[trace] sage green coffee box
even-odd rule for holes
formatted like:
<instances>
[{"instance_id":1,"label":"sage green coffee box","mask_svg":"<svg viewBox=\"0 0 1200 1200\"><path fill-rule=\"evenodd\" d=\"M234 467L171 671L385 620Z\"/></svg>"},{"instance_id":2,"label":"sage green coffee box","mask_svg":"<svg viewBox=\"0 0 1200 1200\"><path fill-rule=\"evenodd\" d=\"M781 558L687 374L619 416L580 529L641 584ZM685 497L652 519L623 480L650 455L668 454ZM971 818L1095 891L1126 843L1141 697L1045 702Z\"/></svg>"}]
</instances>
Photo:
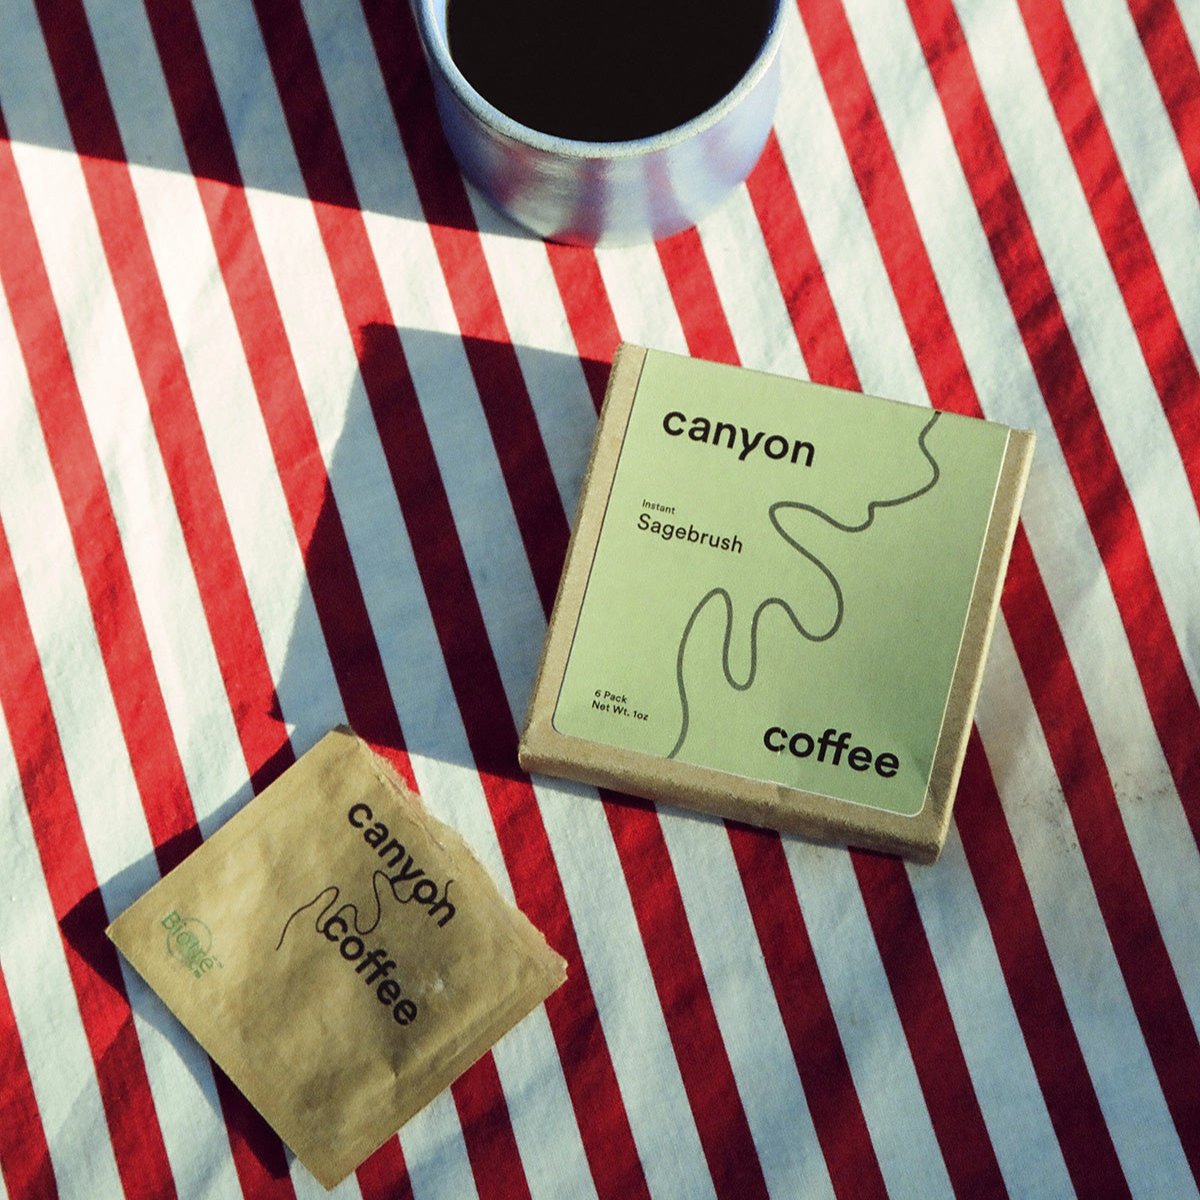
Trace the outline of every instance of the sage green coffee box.
<instances>
[{"instance_id":1,"label":"sage green coffee box","mask_svg":"<svg viewBox=\"0 0 1200 1200\"><path fill-rule=\"evenodd\" d=\"M936 858L944 839L1032 449L1032 435L990 422L626 345L616 359L520 749L524 767L812 837L896 851L921 861Z\"/></svg>"}]
</instances>

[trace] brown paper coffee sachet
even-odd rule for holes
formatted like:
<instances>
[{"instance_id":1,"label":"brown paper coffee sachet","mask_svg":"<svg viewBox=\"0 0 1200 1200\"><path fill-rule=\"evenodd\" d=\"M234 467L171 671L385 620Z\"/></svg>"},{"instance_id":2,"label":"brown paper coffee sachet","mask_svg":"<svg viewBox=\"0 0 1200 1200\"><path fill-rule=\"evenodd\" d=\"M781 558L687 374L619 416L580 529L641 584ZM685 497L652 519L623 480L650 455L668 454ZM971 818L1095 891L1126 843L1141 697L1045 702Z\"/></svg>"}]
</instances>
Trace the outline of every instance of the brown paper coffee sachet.
<instances>
[{"instance_id":1,"label":"brown paper coffee sachet","mask_svg":"<svg viewBox=\"0 0 1200 1200\"><path fill-rule=\"evenodd\" d=\"M111 924L107 933L124 955L321 1183L332 1188L565 980L565 964L524 916L509 904L457 834L431 816L385 762L347 729L333 731Z\"/></svg>"}]
</instances>

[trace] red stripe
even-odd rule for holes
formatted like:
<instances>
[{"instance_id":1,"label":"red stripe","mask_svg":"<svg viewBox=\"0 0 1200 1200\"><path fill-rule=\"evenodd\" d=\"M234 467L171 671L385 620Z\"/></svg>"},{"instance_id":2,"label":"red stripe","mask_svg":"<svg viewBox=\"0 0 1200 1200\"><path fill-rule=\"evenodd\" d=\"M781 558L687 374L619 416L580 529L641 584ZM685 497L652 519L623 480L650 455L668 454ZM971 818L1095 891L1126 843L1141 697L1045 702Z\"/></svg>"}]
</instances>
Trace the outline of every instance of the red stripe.
<instances>
[{"instance_id":1,"label":"red stripe","mask_svg":"<svg viewBox=\"0 0 1200 1200\"><path fill-rule=\"evenodd\" d=\"M1195 1177L1200 1178L1200 1093L1194 1083L1200 1076L1200 1045L1118 810L1115 794L1093 729L1087 723L1079 727L1061 716L1085 709L1082 695L1057 626L1040 626L1036 619L1037 605L1049 602L1030 593L1042 587L1027 540L1020 535L1014 544L1011 562L1016 568L1012 604L1026 619L1009 621L1010 633L1026 674L1050 753L1059 777L1110 938L1179 1137Z\"/></svg>"},{"instance_id":2,"label":"red stripe","mask_svg":"<svg viewBox=\"0 0 1200 1200\"><path fill-rule=\"evenodd\" d=\"M233 1160L243 1195L248 1200L287 1200L295 1195L289 1172L287 1156L282 1142L274 1131L217 1064L212 1063L213 1076L222 1114L227 1128Z\"/></svg>"},{"instance_id":3,"label":"red stripe","mask_svg":"<svg viewBox=\"0 0 1200 1200\"><path fill-rule=\"evenodd\" d=\"M371 403L464 726L510 874L517 902L571 965L567 984L552 1000L571 988L578 1003L594 1006L536 799L515 762L516 730L508 719L504 692L454 526L453 518L396 330L389 320L371 320L345 288L356 283L364 306L379 315L383 298L360 272L341 276L342 300L350 327L365 329L360 351L360 370ZM467 1144L480 1195L502 1197L527 1187L502 1091L486 1099L458 1095L465 1136L489 1134L492 1158ZM587 1011L548 1003L547 1010L561 1053L575 1038L573 1026ZM495 1082L494 1076L468 1075L461 1082L475 1086ZM473 1118L490 1109L492 1128ZM342 212L338 222L344 226L355 217Z\"/></svg>"},{"instance_id":4,"label":"red stripe","mask_svg":"<svg viewBox=\"0 0 1200 1200\"><path fill-rule=\"evenodd\" d=\"M559 505L545 501L558 492L516 353L505 330L496 341L471 331L503 322L491 280L486 271L478 238L469 239L471 267L477 268L460 274L454 259L459 256L445 254L447 240L456 239L464 250L469 235L430 224L460 328L465 350L509 494L533 578L546 616L552 610L570 531ZM479 320L479 307L487 305L489 320ZM437 174L427 176L417 167L418 178L437 178Z\"/></svg>"},{"instance_id":5,"label":"red stripe","mask_svg":"<svg viewBox=\"0 0 1200 1200\"><path fill-rule=\"evenodd\" d=\"M124 151L85 14L77 1L65 0L51 11L39 0L39 15L51 60L139 370L231 704L250 770L270 772L291 760L290 746L271 715L278 707L246 591L203 440L182 361L124 157ZM167 727L166 713L139 622L140 645L135 657L104 655L119 710L141 688L153 693L156 704L137 703L137 723L121 721L162 870L166 872L200 843L181 763L168 732L144 736L145 722ZM294 1195L280 1141L220 1071L213 1072L242 1186L248 1195ZM83 564L85 580L101 579L112 570L110 546L102 562ZM240 705L235 681L258 667L248 702ZM158 763L169 777L155 782L137 764ZM92 600L99 632L105 609ZM163 829L186 821L180 833L164 835ZM172 797L179 798L173 812L165 811Z\"/></svg>"},{"instance_id":6,"label":"red stripe","mask_svg":"<svg viewBox=\"0 0 1200 1200\"><path fill-rule=\"evenodd\" d=\"M1132 15L1174 131L1196 195L1200 200L1200 69L1176 6L1168 0L1128 0Z\"/></svg>"},{"instance_id":7,"label":"red stripe","mask_svg":"<svg viewBox=\"0 0 1200 1200\"><path fill-rule=\"evenodd\" d=\"M1200 1048L1115 801L1111 783L1078 684L1052 613L1039 614L1037 604L1046 602L1027 543L1019 537L1009 571L1010 587L1005 612L1018 594L1020 619L1008 621L1073 817L1079 840L1124 977L1178 1130L1192 1162L1200 1132L1199 1099L1182 1084L1183 1074L1200 1075ZM924 247L886 134L842 10L833 0L801 0L801 9L875 233L929 391L945 406L979 416L979 403ZM1031 312L1052 321L1053 333L1030 350L1045 394L1058 401L1051 413L1102 550L1108 545L1123 560L1107 564L1119 595L1137 594L1144 606L1138 634L1149 642L1171 641L1169 627L1156 619L1162 608L1134 517L1058 307L1043 289L1015 309L1019 321ZM995 221L1011 229L1012 210L998 210ZM1009 258L997 257L1002 274L1015 271ZM1027 248L1018 261L1037 262L1036 249ZM1093 458L1082 463L1086 440ZM1107 504L1118 517L1096 510ZM1041 635L1036 644L1029 632L1036 627Z\"/></svg>"},{"instance_id":8,"label":"red stripe","mask_svg":"<svg viewBox=\"0 0 1200 1200\"><path fill-rule=\"evenodd\" d=\"M192 169L297 540L305 555L306 573L349 723L360 734L387 755L411 787L416 787L402 735L340 514L330 488L317 438L242 183L235 152L192 8L149 0L148 16L190 165Z\"/></svg>"},{"instance_id":9,"label":"red stripe","mask_svg":"<svg viewBox=\"0 0 1200 1200\"><path fill-rule=\"evenodd\" d=\"M235 157L193 14L173 8L169 15L157 3L150 8L151 23L198 185L297 533L306 553L306 568L347 713L354 727L388 755L410 784L414 783L385 675L339 513L328 486L316 440L238 174ZM497 1080L487 1072L491 1059L453 1086L459 1106L504 1110ZM381 1169L397 1172L387 1186L409 1186L398 1143L372 1163L366 1177L377 1180ZM496 1152L495 1140L504 1123L495 1123L467 1136L467 1150L477 1164ZM229 186L203 178L206 174L228 182Z\"/></svg>"},{"instance_id":10,"label":"red stripe","mask_svg":"<svg viewBox=\"0 0 1200 1200\"><path fill-rule=\"evenodd\" d=\"M955 1194L964 1197L1004 1196L1008 1193L982 1115L933 956L923 930L919 911L904 866L894 860L852 850L852 858L872 928L933 1126Z\"/></svg>"},{"instance_id":11,"label":"red stripe","mask_svg":"<svg viewBox=\"0 0 1200 1200\"><path fill-rule=\"evenodd\" d=\"M812 946L794 887L783 883L790 877L782 842L778 836L728 822L728 832L764 958L833 1187L838 1200L862 1200L887 1196L887 1190Z\"/></svg>"},{"instance_id":12,"label":"red stripe","mask_svg":"<svg viewBox=\"0 0 1200 1200\"><path fill-rule=\"evenodd\" d=\"M656 244L667 282L690 352L716 362L739 364L739 358L698 233L695 228L690 228Z\"/></svg>"},{"instance_id":13,"label":"red stripe","mask_svg":"<svg viewBox=\"0 0 1200 1200\"><path fill-rule=\"evenodd\" d=\"M19 1200L24 1197L52 1200L58 1196L58 1189L44 1129L4 976L0 970L0 1077L5 1085L0 1097L0 1171L9 1200Z\"/></svg>"},{"instance_id":14,"label":"red stripe","mask_svg":"<svg viewBox=\"0 0 1200 1200\"><path fill-rule=\"evenodd\" d=\"M511 461L505 473L514 512L527 549L534 544L552 551L531 562L546 617L552 606L570 532L561 507L544 503L547 495L556 495L549 464L477 234L467 228L471 215L457 172L436 167L421 156L419 141L411 107L396 110L405 143L419 148L412 166L500 459ZM616 846L627 873L638 870L654 880L653 888L635 890L634 905L687 1093L714 1178L722 1188L733 1187L743 1194L765 1188L748 1124L708 992L693 982L703 976L667 848L656 816L617 805L606 809ZM527 482L514 490L516 477ZM400 60L395 69L412 66Z\"/></svg>"},{"instance_id":15,"label":"red stripe","mask_svg":"<svg viewBox=\"0 0 1200 1200\"><path fill-rule=\"evenodd\" d=\"M363 1200L413 1200L414 1194L399 1139L393 1136L378 1149L357 1169L356 1176Z\"/></svg>"},{"instance_id":16,"label":"red stripe","mask_svg":"<svg viewBox=\"0 0 1200 1200\"><path fill-rule=\"evenodd\" d=\"M546 243L546 251L595 406L598 410L602 404L612 360L621 339L613 313L608 303L602 276L594 253L587 248Z\"/></svg>"},{"instance_id":17,"label":"red stripe","mask_svg":"<svg viewBox=\"0 0 1200 1200\"><path fill-rule=\"evenodd\" d=\"M647 951L654 982L712 1180L718 1195L739 1198L767 1194L765 1179L715 1013L658 816L652 804L600 792L621 861L641 939Z\"/></svg>"},{"instance_id":18,"label":"red stripe","mask_svg":"<svg viewBox=\"0 0 1200 1200\"><path fill-rule=\"evenodd\" d=\"M1080 1196L1122 1197L1130 1193L1058 982L1021 864L980 739L974 732L969 742L954 817L975 883L989 920L1000 966L1073 1186Z\"/></svg>"},{"instance_id":19,"label":"red stripe","mask_svg":"<svg viewBox=\"0 0 1200 1200\"><path fill-rule=\"evenodd\" d=\"M552 473L483 253L460 178L441 148L438 162L428 149L439 144L420 136L427 115L412 104L394 106L403 139L412 150L410 161L501 462L509 461L505 476L513 508L526 547L539 546L543 551L531 564L546 615L550 615L570 532L564 511L544 499L556 494ZM703 976L669 855L656 815L619 806L607 807L609 823L627 875L635 868L654 880L653 888L634 889L634 905L687 1093L714 1179L721 1188L765 1189L753 1141L707 988L693 982ZM406 62L397 46L393 55L380 48L379 59L403 79L420 68L412 38Z\"/></svg>"},{"instance_id":20,"label":"red stripe","mask_svg":"<svg viewBox=\"0 0 1200 1200\"><path fill-rule=\"evenodd\" d=\"M161 1136L142 1056L113 946L103 934L107 918L75 806L43 676L4 531L0 529L0 704L9 730L48 892L63 936L63 946L93 1062L122 1186L130 1197L175 1196L175 1189ZM15 206L5 203L5 211L11 215ZM0 160L8 158L6 142Z\"/></svg>"},{"instance_id":21,"label":"red stripe","mask_svg":"<svg viewBox=\"0 0 1200 1200\"><path fill-rule=\"evenodd\" d=\"M985 764L972 748L960 787L955 819L993 937L1001 967L1070 1174L1081 1195L1122 1194L1121 1169L1048 954L1022 868ZM814 247L776 142L772 140L749 181L751 197L812 377L853 389L860 387ZM988 798L992 802L985 821L982 806ZM1049 600L1043 598L1043 614L1050 615Z\"/></svg>"},{"instance_id":22,"label":"red stripe","mask_svg":"<svg viewBox=\"0 0 1200 1200\"><path fill-rule=\"evenodd\" d=\"M38 0L48 48L133 351L224 684L251 775L270 762L276 772L293 761L285 730L274 715L278 706L252 608L205 443L188 378L126 163L124 150L85 15L79 0ZM141 747L130 746L136 760Z\"/></svg>"},{"instance_id":23,"label":"red stripe","mask_svg":"<svg viewBox=\"0 0 1200 1200\"><path fill-rule=\"evenodd\" d=\"M386 452L389 440L380 418L398 395L413 395L412 383L375 264L329 104L303 14L285 2L256 4L266 47L296 149L311 195L327 194L329 185L347 201L347 209L317 203L315 212L359 359L362 378L376 414ZM508 1114L507 1103L494 1070L482 1069L463 1074L450 1088L462 1122L464 1139L479 1193L483 1198L525 1194L528 1186ZM433 507L429 491L419 498L409 495L427 513ZM429 529L422 517L409 522L414 548L418 538L413 527ZM436 522L439 529L454 529L447 505L445 523ZM436 471L431 445L424 469ZM490 1120L478 1120L479 1112L488 1112Z\"/></svg>"},{"instance_id":24,"label":"red stripe","mask_svg":"<svg viewBox=\"0 0 1200 1200\"><path fill-rule=\"evenodd\" d=\"M1007 167L962 35L949 9L940 25L941 51L926 50L979 209L1044 396L1056 398L1051 414L1108 570L1149 705L1195 836L1200 840L1200 765L1191 731L1200 728L1200 712L1156 586L1135 517L1058 304L1045 301L1054 291L1023 206ZM1200 1178L1200 1102L1181 1076L1181 1068L1200 1073L1200 1047L1117 806L1113 786L1056 622L1047 617L1037 639L1020 637L1050 606L1025 541L1019 544L1027 571L1019 577L1027 596L1013 635L1068 799L1107 923L1163 1088L1194 1173ZM1079 713L1078 727L1063 737L1062 712ZM1054 642L1063 657L1057 672L1047 667L1058 660L1046 652ZM982 168L979 145L991 146L990 169ZM1141 948L1129 941L1128 929L1138 927ZM1107 809L1105 827L1098 828L1096 814ZM1086 439L1090 448L1085 461L1079 447ZM924 11L913 14L920 33ZM1099 447L1100 462L1090 461Z\"/></svg>"},{"instance_id":25,"label":"red stripe","mask_svg":"<svg viewBox=\"0 0 1200 1200\"><path fill-rule=\"evenodd\" d=\"M818 1071L808 1054L797 1054L796 1063L835 1190L857 1193L864 1186L886 1191L824 990L818 976L815 995L804 994L814 1013L828 1013L829 1021L821 1031L833 1038L825 1045ZM660 260L692 354L710 360L738 364L739 356L698 234L693 228L659 244ZM766 907L800 915L796 893L777 837L778 854L764 853L756 864L758 871L743 869L740 863L753 857L752 842L743 837L740 859L735 845L735 858L756 923ZM782 978L793 960L787 952L787 940L760 938L760 946L772 978ZM795 1001L789 990L780 995L776 997L785 1020ZM825 1099L837 1097L839 1108L832 1108ZM825 1068L841 1072L825 1077ZM840 1110L840 1103L849 1103L849 1110ZM849 1113L852 1123L841 1123Z\"/></svg>"},{"instance_id":26,"label":"red stripe","mask_svg":"<svg viewBox=\"0 0 1200 1200\"><path fill-rule=\"evenodd\" d=\"M550 614L570 532L560 506L545 503L545 497L557 494L553 473L483 250L464 185L443 140L428 136L428 116L433 108L433 93L407 6L386 0L363 6L398 127L448 290L456 319L544 612Z\"/></svg>"},{"instance_id":27,"label":"red stripe","mask_svg":"<svg viewBox=\"0 0 1200 1200\"><path fill-rule=\"evenodd\" d=\"M0 200L6 216L0 223L0 271L54 473L63 500L108 679L134 678L138 685L113 688L113 698L129 747L153 747L153 753L131 754L131 763L161 868L164 872L200 842L172 732L167 719L99 459L90 437L86 415L70 365L70 358L12 152L6 140L0 148ZM168 798L178 796L183 802L172 806Z\"/></svg>"},{"instance_id":28,"label":"red stripe","mask_svg":"<svg viewBox=\"0 0 1200 1200\"><path fill-rule=\"evenodd\" d=\"M404 516L451 680L519 903L573 963L570 981L546 1008L560 1048L575 1041L574 1023L595 1010L562 892L537 803L515 764L516 731L500 715L507 711L504 694L426 427L354 195L353 185L303 16L291 4L262 2L257 9L288 123L310 194L345 197L351 207L316 206L316 213L349 328L359 353L360 369ZM501 1091L484 1100L456 1088L456 1099L467 1116L478 1109L490 1111L489 1144L472 1153L477 1186L484 1195L502 1195L527 1186ZM480 1071L463 1078L462 1085L469 1090L496 1078ZM576 1001L569 1011L561 1004L570 994Z\"/></svg>"},{"instance_id":29,"label":"red stripe","mask_svg":"<svg viewBox=\"0 0 1200 1200\"><path fill-rule=\"evenodd\" d=\"M773 130L758 164L747 180L748 192L758 220L779 287L790 317L810 378L856 391L860 384L827 283L776 136Z\"/></svg>"},{"instance_id":30,"label":"red stripe","mask_svg":"<svg viewBox=\"0 0 1200 1200\"><path fill-rule=\"evenodd\" d=\"M780 839L758 832L755 836L728 822L731 840L764 956L836 1195L847 1198L886 1194L886 1187L827 995L815 961ZM841 387L857 388L858 380L844 335L774 131L747 182L749 195L811 378L837 381Z\"/></svg>"},{"instance_id":31,"label":"red stripe","mask_svg":"<svg viewBox=\"0 0 1200 1200\"><path fill-rule=\"evenodd\" d=\"M928 945L905 868L897 861L853 852L852 857L869 918L909 1044L913 1060L948 1169L959 1195L1003 1195L1005 1189L932 954ZM685 319L685 328L692 331L688 350L703 358L727 354L736 362L736 352L699 238L678 240L674 253L664 260L673 295L697 304L698 312ZM775 881L781 894L793 889L789 878Z\"/></svg>"},{"instance_id":32,"label":"red stripe","mask_svg":"<svg viewBox=\"0 0 1200 1200\"><path fill-rule=\"evenodd\" d=\"M776 995L835 1191L842 1196L882 1194L886 1191L837 1030L819 977L814 971L805 975L808 986L796 988L793 976L797 968L791 938L793 924L803 931L802 918L780 841L760 833L739 839L731 833L735 855L769 974L775 984ZM711 349L705 330L712 331L711 356L736 362L736 351L709 271L692 268L701 246L694 230L659 244L660 256L689 337L689 344L701 354ZM594 254L582 249L550 246L551 261L580 353L609 356L619 338ZM774 937L760 936L778 914L795 915L786 932ZM603 392L603 381L592 391L598 405ZM818 1026L816 1037L806 1037L810 1022Z\"/></svg>"},{"instance_id":33,"label":"red stripe","mask_svg":"<svg viewBox=\"0 0 1200 1200\"><path fill-rule=\"evenodd\" d=\"M530 1192L508 1116L507 1104L493 1057L490 1051L462 1075L452 1089L473 1174L480 1197L494 1197L499 1200L529 1200Z\"/></svg>"},{"instance_id":34,"label":"red stripe","mask_svg":"<svg viewBox=\"0 0 1200 1200\"><path fill-rule=\"evenodd\" d=\"M741 1195L766 1189L757 1154L687 920L678 883L655 810L634 801L601 795L625 876L640 883L629 891L638 925L709 1169L719 1194ZM551 260L580 354L610 354L615 348L616 326L592 251L553 246ZM593 387L593 398L598 404L604 387Z\"/></svg>"},{"instance_id":35,"label":"red stripe","mask_svg":"<svg viewBox=\"0 0 1200 1200\"><path fill-rule=\"evenodd\" d=\"M628 875L634 862L655 882L652 888L634 890L634 906L684 1082L713 1175L719 1187L765 1187L749 1128L706 987L695 987L694 980L703 978L670 858L656 815L611 805L606 810L617 848ZM394 106L424 207L470 354L474 336L509 338L459 176L439 143L419 137L424 117L411 102ZM537 583L548 616L565 553L569 527L561 508L545 505L545 496L556 494L536 422L513 358L511 369L492 342L478 342L474 349L488 347L492 368L475 376L497 412L491 422L494 439L500 425L531 460L531 476L545 478L533 491L508 490L526 545L541 543L554 546L553 558L532 565L547 572ZM421 69L411 38L406 62L400 47L379 48L379 59L412 87L412 76ZM497 440L497 453L503 458L506 448ZM438 147L437 162L429 147Z\"/></svg>"},{"instance_id":36,"label":"red stripe","mask_svg":"<svg viewBox=\"0 0 1200 1200\"><path fill-rule=\"evenodd\" d=\"M229 132L192 10L150 1L148 14L180 129L194 174L299 543L306 551L306 569L318 617L327 641L347 716L353 727L389 757L410 786L416 787L377 648L338 509L329 488L317 441L249 209ZM359 1182L367 1196L412 1195L399 1140L391 1139L359 1169Z\"/></svg>"},{"instance_id":37,"label":"red stripe","mask_svg":"<svg viewBox=\"0 0 1200 1200\"><path fill-rule=\"evenodd\" d=\"M1195 502L1200 506L1200 377L1126 179L1117 165L1119 160L1061 5L1019 0L1035 54L1158 395L1178 447ZM1200 842L1200 755L1195 754L1195 730L1200 729L1200 701L1192 689L1181 657L1177 662L1173 643L1155 651L1144 645L1141 606L1125 602L1122 613L1158 734L1194 832ZM948 55L970 60L960 45L947 47ZM1193 135L1200 141L1200 120ZM982 122L971 132L978 138ZM1165 610L1157 619L1167 621Z\"/></svg>"},{"instance_id":38,"label":"red stripe","mask_svg":"<svg viewBox=\"0 0 1200 1200\"><path fill-rule=\"evenodd\" d=\"M5 539L0 533L0 694L55 914L64 932L64 946L123 1184L129 1196L173 1196L174 1186L115 952L102 932L108 923L74 803L32 634ZM0 275L92 607L98 638L111 678L116 665L147 660L149 656L101 472L90 440L68 353L5 128L0 124ZM155 722L152 705L128 688L123 718ZM168 835L190 840L194 823L174 823L168 818L156 822ZM159 725L161 761L169 765L174 744L164 722Z\"/></svg>"},{"instance_id":39,"label":"red stripe","mask_svg":"<svg viewBox=\"0 0 1200 1200\"><path fill-rule=\"evenodd\" d=\"M1098 1179L1117 1196L1122 1174L1039 927L1023 872L985 763L971 754L958 793L956 820L1031 1058L1072 1178L1080 1183L1080 1195L1109 1194L1090 1185ZM796 200L777 144L770 144L750 182L751 196L812 376L852 390L860 386L811 238ZM986 825L978 815L983 796L994 802Z\"/></svg>"},{"instance_id":40,"label":"red stripe","mask_svg":"<svg viewBox=\"0 0 1200 1200\"><path fill-rule=\"evenodd\" d=\"M961 29L948 5L940 12L920 4L910 6L966 177L1035 373L1087 517L1105 564L1158 736L1194 835L1200 843L1200 761L1191 731L1200 728L1200 702L1193 691L1157 583L1133 505L1105 431L1028 216L1005 157ZM1195 481L1200 483L1200 379L1185 347L1181 351L1189 369L1181 374L1179 345L1169 348L1174 364L1159 372L1158 386L1179 386L1179 395L1167 403L1177 411L1176 434ZM1137 270L1162 282L1123 180L1108 168L1117 158L1093 107L1091 123L1105 146L1105 182L1087 175L1084 183L1126 198L1128 205L1116 199L1123 224L1118 236L1138 248ZM1118 278L1128 287L1136 262L1118 253ZM1139 303L1134 318L1154 324ZM1161 312L1173 314L1163 290ZM1114 230L1104 235L1111 254ZM1105 202L1099 216L1114 217Z\"/></svg>"}]
</instances>

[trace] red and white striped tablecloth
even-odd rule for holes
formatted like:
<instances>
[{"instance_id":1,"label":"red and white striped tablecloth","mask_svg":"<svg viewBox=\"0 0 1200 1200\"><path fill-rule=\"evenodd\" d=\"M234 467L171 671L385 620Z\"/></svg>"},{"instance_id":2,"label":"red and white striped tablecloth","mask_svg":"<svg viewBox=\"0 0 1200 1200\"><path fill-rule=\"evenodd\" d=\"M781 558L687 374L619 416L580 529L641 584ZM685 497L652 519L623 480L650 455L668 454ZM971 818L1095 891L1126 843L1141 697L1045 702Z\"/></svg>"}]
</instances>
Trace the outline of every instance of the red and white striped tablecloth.
<instances>
[{"instance_id":1,"label":"red and white striped tablecloth","mask_svg":"<svg viewBox=\"0 0 1200 1200\"><path fill-rule=\"evenodd\" d=\"M338 1188L341 1197L520 1198L1194 1197L1200 1170L1200 7L1196 0L803 0L788 8L782 104L763 158L745 186L698 229L652 246L594 252L525 237L465 187L445 149L406 0L2 0L0 11L0 1188L9 1198L311 1197L324 1193L105 940L103 926L335 724L349 720L454 825L571 966L569 983ZM929 869L708 820L521 774L514 753L611 355L622 339L1030 427L1039 440L947 849Z\"/></svg>"}]
</instances>

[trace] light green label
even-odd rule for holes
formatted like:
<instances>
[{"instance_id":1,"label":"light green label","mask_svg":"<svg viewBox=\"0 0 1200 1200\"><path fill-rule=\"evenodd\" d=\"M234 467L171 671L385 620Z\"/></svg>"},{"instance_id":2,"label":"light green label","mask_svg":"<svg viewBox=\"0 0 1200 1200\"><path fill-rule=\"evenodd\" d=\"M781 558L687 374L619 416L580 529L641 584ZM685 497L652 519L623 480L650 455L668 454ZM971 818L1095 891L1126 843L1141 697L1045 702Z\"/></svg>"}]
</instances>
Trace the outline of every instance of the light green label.
<instances>
[{"instance_id":1,"label":"light green label","mask_svg":"<svg viewBox=\"0 0 1200 1200\"><path fill-rule=\"evenodd\" d=\"M553 723L564 734L798 788L901 814L919 812L924 800L1009 431L1002 426L780 378L653 353L647 357L627 429Z\"/></svg>"}]
</instances>

